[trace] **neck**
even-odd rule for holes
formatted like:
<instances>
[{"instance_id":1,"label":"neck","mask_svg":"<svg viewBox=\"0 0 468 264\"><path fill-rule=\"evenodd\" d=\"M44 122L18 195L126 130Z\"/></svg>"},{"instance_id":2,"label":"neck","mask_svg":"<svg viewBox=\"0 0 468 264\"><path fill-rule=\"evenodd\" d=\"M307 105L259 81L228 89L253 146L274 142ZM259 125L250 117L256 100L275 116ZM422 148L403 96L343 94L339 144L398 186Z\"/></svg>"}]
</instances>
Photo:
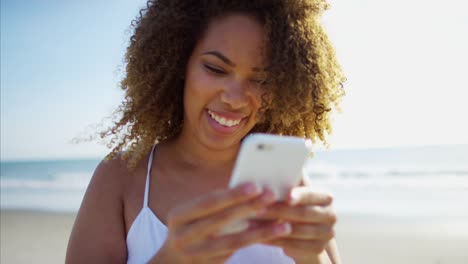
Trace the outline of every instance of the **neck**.
<instances>
[{"instance_id":1,"label":"neck","mask_svg":"<svg viewBox=\"0 0 468 264\"><path fill-rule=\"evenodd\" d=\"M236 159L240 144L227 149L214 149L203 144L194 136L190 135L186 132L182 131L178 136L171 140L170 145L172 145L172 150L184 167L188 167L196 169L209 170L221 170L226 169L231 170Z\"/></svg>"}]
</instances>

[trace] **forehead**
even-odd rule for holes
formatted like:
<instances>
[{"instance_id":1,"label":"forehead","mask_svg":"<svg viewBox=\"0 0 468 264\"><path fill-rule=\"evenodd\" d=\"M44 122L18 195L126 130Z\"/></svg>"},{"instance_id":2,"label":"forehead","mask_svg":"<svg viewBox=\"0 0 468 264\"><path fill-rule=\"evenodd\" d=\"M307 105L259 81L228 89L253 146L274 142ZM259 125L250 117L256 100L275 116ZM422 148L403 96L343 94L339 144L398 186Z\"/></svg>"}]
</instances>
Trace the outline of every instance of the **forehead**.
<instances>
[{"instance_id":1,"label":"forehead","mask_svg":"<svg viewBox=\"0 0 468 264\"><path fill-rule=\"evenodd\" d=\"M244 14L231 14L213 19L208 25L203 35L197 44L196 51L203 53L203 52L216 50L222 53L229 58L236 64L241 63L254 64L259 65L263 56L261 56L265 43L265 35L263 26L257 19L250 15Z\"/></svg>"}]
</instances>

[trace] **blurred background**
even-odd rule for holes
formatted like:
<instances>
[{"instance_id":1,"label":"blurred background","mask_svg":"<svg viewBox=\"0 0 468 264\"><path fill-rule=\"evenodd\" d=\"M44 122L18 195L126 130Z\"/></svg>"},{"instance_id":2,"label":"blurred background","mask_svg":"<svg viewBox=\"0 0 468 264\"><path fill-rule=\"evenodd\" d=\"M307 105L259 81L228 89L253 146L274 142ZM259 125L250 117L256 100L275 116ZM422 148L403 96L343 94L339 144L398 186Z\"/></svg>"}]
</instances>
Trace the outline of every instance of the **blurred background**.
<instances>
[{"instance_id":1,"label":"blurred background","mask_svg":"<svg viewBox=\"0 0 468 264\"><path fill-rule=\"evenodd\" d=\"M345 88L347 93L342 104L342 113L334 115L334 132L329 139L330 149L317 144L315 157L307 163L309 175L317 187L333 192L338 215L337 238L344 263L468 263L468 129L467 78L468 50L468 3L463 0L434 1L334 0L322 19L348 79ZM146 1L116 0L112 1L2 0L1 5L1 132L0 173L1 195L1 263L63 263L70 228L94 169L109 150L98 142L72 143L74 138L90 136L111 115L124 96L118 85L124 73L123 57L131 33L130 24ZM25 244L31 249L24 252Z\"/></svg>"}]
</instances>

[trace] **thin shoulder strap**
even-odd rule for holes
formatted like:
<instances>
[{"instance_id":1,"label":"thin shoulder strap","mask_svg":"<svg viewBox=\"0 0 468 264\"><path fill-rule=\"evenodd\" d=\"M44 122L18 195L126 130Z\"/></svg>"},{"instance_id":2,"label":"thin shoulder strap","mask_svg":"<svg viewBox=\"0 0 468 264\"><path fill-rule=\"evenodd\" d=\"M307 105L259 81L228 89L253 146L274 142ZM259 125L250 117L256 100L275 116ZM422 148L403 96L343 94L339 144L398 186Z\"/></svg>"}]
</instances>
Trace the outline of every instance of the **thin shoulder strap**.
<instances>
[{"instance_id":1,"label":"thin shoulder strap","mask_svg":"<svg viewBox=\"0 0 468 264\"><path fill-rule=\"evenodd\" d=\"M146 181L145 188L144 198L144 202L143 207L148 207L149 186L150 182L150 175L152 164L154 151L156 146L155 144L152 148L149 159L148 164Z\"/></svg>"}]
</instances>

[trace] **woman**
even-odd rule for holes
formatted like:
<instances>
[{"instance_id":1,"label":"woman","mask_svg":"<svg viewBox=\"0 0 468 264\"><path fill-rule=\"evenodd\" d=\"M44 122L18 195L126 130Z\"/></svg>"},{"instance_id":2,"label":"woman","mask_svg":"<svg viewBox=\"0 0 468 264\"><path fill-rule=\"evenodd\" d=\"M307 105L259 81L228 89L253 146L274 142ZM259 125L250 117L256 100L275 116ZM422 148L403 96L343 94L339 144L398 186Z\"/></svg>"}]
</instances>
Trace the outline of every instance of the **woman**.
<instances>
[{"instance_id":1,"label":"woman","mask_svg":"<svg viewBox=\"0 0 468 264\"><path fill-rule=\"evenodd\" d=\"M275 202L271 190L258 190L250 182L233 189L226 189L242 138L253 132L264 132L324 140L326 132L330 132L329 113L343 94L340 84L344 79L331 46L318 21L326 5L321 1L252 0L244 1L218 1L160 0L150 2L133 24L134 32L126 56L127 67L122 86L126 91L125 101L119 109L119 120L101 136L110 136L114 149L95 171L78 214L70 239L66 259L67 263L260 263L320 263L339 262L333 239L333 227L336 217L331 207L331 198L328 194L313 192L305 186L294 187L287 202ZM220 235L220 231L229 223L255 214L270 220L255 224L240 233Z\"/></svg>"}]
</instances>

